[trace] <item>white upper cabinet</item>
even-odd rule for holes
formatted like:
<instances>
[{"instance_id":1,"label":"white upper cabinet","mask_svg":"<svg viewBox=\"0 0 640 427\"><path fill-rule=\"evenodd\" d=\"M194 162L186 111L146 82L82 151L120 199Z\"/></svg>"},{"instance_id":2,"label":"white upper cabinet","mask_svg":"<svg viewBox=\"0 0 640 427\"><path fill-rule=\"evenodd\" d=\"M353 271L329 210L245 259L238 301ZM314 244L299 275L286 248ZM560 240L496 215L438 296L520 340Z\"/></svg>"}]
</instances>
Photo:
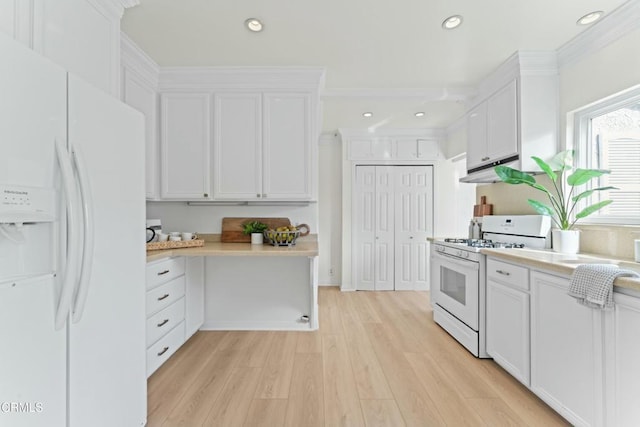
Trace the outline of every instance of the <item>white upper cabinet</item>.
<instances>
[{"instance_id":1,"label":"white upper cabinet","mask_svg":"<svg viewBox=\"0 0 640 427\"><path fill-rule=\"evenodd\" d=\"M210 172L211 168L210 155L210 131L211 127L210 98L209 94L179 93L167 93L161 95L161 198L169 200L210 200Z\"/></svg>"},{"instance_id":2,"label":"white upper cabinet","mask_svg":"<svg viewBox=\"0 0 640 427\"><path fill-rule=\"evenodd\" d=\"M120 21L125 7L131 7L139 2L134 0L24 0L0 1L0 30L45 56L86 81L118 98L120 90Z\"/></svg>"},{"instance_id":3,"label":"white upper cabinet","mask_svg":"<svg viewBox=\"0 0 640 427\"><path fill-rule=\"evenodd\" d=\"M514 80L488 99L487 104L487 133L486 160L490 161L518 154L518 137L517 132L518 128L517 115L518 108L517 103L517 82Z\"/></svg>"},{"instance_id":4,"label":"white upper cabinet","mask_svg":"<svg viewBox=\"0 0 640 427\"><path fill-rule=\"evenodd\" d=\"M141 112L145 117L145 159L146 157L145 169L146 195L147 199L152 199L158 197L158 176L157 171L158 157L156 130L156 123L157 96L153 87L148 84L134 73L125 69L122 76L122 101Z\"/></svg>"},{"instance_id":5,"label":"white upper cabinet","mask_svg":"<svg viewBox=\"0 0 640 427\"><path fill-rule=\"evenodd\" d=\"M406 138L396 138L394 141L395 149L394 158L400 160L436 160L439 156L439 149L437 141L438 140L432 139Z\"/></svg>"},{"instance_id":6,"label":"white upper cabinet","mask_svg":"<svg viewBox=\"0 0 640 427\"><path fill-rule=\"evenodd\" d=\"M301 93L264 93L263 98L263 112L264 116L263 139L263 169L262 198L290 200L310 200L312 196L312 166L311 149L312 145L311 112L311 98L309 94Z\"/></svg>"},{"instance_id":7,"label":"white upper cabinet","mask_svg":"<svg viewBox=\"0 0 640 427\"><path fill-rule=\"evenodd\" d=\"M537 156L547 160L557 152L559 113L558 73L555 53L532 52L517 52L480 85L479 94L467 114L467 170L469 175L461 180L471 182L491 182L496 180L495 174L486 172L499 164L506 164L512 167L527 171L540 171L530 156Z\"/></svg>"},{"instance_id":8,"label":"white upper cabinet","mask_svg":"<svg viewBox=\"0 0 640 427\"><path fill-rule=\"evenodd\" d=\"M214 199L255 200L262 197L262 103L260 93L220 93L214 95L214 127L213 154L214 188L213 195Z\"/></svg>"},{"instance_id":9,"label":"white upper cabinet","mask_svg":"<svg viewBox=\"0 0 640 427\"><path fill-rule=\"evenodd\" d=\"M214 95L214 189L213 200L264 200L269 201L310 200L312 196L311 120L310 115L311 96L306 93L218 93Z\"/></svg>"},{"instance_id":10,"label":"white upper cabinet","mask_svg":"<svg viewBox=\"0 0 640 427\"><path fill-rule=\"evenodd\" d=\"M124 34L121 38L121 100L142 113L145 117L145 178L146 198L154 200L160 198L159 173L158 109L158 96L157 92L159 69L156 63L149 57Z\"/></svg>"}]
</instances>

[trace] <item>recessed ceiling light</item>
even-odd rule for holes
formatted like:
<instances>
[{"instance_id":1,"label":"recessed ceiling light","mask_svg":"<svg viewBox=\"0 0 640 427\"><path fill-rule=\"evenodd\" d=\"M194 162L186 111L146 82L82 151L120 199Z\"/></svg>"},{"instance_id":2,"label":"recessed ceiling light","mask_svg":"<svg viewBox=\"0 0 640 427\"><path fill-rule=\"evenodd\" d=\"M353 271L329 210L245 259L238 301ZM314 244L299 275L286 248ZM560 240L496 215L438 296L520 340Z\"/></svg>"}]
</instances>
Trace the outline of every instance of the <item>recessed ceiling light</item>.
<instances>
[{"instance_id":1,"label":"recessed ceiling light","mask_svg":"<svg viewBox=\"0 0 640 427\"><path fill-rule=\"evenodd\" d=\"M423 112L417 112L413 115L415 115L415 117L421 117L425 116L425 113Z\"/></svg>"},{"instance_id":2,"label":"recessed ceiling light","mask_svg":"<svg viewBox=\"0 0 640 427\"><path fill-rule=\"evenodd\" d=\"M593 11L583 16L576 21L577 25L587 25L591 24L599 19L604 15L604 11Z\"/></svg>"},{"instance_id":3,"label":"recessed ceiling light","mask_svg":"<svg viewBox=\"0 0 640 427\"><path fill-rule=\"evenodd\" d=\"M362 114L363 116L368 118L373 116L373 113L371 112L365 112Z\"/></svg>"},{"instance_id":4,"label":"recessed ceiling light","mask_svg":"<svg viewBox=\"0 0 640 427\"><path fill-rule=\"evenodd\" d=\"M454 29L461 25L463 21L463 19L461 15L454 15L445 19L442 23L442 28L448 30Z\"/></svg>"},{"instance_id":5,"label":"recessed ceiling light","mask_svg":"<svg viewBox=\"0 0 640 427\"><path fill-rule=\"evenodd\" d=\"M250 31L255 32L259 32L263 30L263 25L261 21L259 19L255 18L250 18L245 21L245 25Z\"/></svg>"}]
</instances>

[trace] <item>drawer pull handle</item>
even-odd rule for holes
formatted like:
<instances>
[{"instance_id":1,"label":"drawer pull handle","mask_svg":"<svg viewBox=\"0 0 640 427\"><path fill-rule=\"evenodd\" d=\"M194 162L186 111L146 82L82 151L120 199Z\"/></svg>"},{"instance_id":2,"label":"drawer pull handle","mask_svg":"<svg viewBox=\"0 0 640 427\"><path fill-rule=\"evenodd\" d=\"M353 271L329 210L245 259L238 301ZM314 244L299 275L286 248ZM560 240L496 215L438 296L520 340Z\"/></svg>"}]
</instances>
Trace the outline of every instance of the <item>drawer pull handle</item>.
<instances>
[{"instance_id":1,"label":"drawer pull handle","mask_svg":"<svg viewBox=\"0 0 640 427\"><path fill-rule=\"evenodd\" d=\"M161 272L156 273L158 274L156 275L161 276L166 274L170 272L170 270L165 270Z\"/></svg>"},{"instance_id":2,"label":"drawer pull handle","mask_svg":"<svg viewBox=\"0 0 640 427\"><path fill-rule=\"evenodd\" d=\"M157 356L161 356L168 351L169 347L167 346L163 348L163 350L158 353L157 352Z\"/></svg>"},{"instance_id":3,"label":"drawer pull handle","mask_svg":"<svg viewBox=\"0 0 640 427\"><path fill-rule=\"evenodd\" d=\"M161 327L165 325L165 324L169 322L169 319L166 319L161 322L157 324L157 327Z\"/></svg>"},{"instance_id":4,"label":"drawer pull handle","mask_svg":"<svg viewBox=\"0 0 640 427\"><path fill-rule=\"evenodd\" d=\"M485 161L490 159L490 157L486 156L488 157L484 157L480 160L482 161Z\"/></svg>"},{"instance_id":5,"label":"drawer pull handle","mask_svg":"<svg viewBox=\"0 0 640 427\"><path fill-rule=\"evenodd\" d=\"M170 294L165 294L162 296L157 298L158 301L161 301L167 298L167 296L168 298Z\"/></svg>"},{"instance_id":6,"label":"drawer pull handle","mask_svg":"<svg viewBox=\"0 0 640 427\"><path fill-rule=\"evenodd\" d=\"M507 271L500 270L496 270L496 273L507 276L510 276L510 273Z\"/></svg>"}]
</instances>

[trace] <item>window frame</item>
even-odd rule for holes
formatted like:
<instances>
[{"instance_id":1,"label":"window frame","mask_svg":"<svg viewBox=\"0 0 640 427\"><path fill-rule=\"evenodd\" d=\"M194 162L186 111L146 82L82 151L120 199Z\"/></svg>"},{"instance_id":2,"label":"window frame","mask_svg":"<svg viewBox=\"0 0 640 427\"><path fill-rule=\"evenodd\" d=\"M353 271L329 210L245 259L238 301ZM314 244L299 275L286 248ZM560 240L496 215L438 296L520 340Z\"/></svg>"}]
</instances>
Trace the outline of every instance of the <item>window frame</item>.
<instances>
[{"instance_id":1,"label":"window frame","mask_svg":"<svg viewBox=\"0 0 640 427\"><path fill-rule=\"evenodd\" d=\"M576 168L588 168L587 150L580 149L589 141L591 141L592 136L590 123L592 119L625 107L640 103L640 85L638 85L605 98L573 112L573 132L572 147L566 147L575 149L575 156L574 160ZM625 217L619 216L599 215L598 212L580 220L578 224L593 225L611 224L622 225L640 225L640 216L636 217ZM576 212L578 212L589 204L591 204L591 197L578 204ZM592 188L590 183L588 188Z\"/></svg>"}]
</instances>

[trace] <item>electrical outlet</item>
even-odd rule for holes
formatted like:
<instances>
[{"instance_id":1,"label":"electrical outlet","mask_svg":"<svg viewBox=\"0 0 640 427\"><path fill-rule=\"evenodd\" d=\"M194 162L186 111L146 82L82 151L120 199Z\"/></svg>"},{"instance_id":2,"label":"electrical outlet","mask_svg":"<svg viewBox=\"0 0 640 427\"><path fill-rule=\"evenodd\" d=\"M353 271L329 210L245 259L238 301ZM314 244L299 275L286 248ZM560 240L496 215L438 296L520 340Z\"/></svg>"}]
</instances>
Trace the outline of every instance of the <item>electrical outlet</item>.
<instances>
[{"instance_id":1,"label":"electrical outlet","mask_svg":"<svg viewBox=\"0 0 640 427\"><path fill-rule=\"evenodd\" d=\"M329 269L329 275L330 277L334 275L334 271L332 267Z\"/></svg>"}]
</instances>

